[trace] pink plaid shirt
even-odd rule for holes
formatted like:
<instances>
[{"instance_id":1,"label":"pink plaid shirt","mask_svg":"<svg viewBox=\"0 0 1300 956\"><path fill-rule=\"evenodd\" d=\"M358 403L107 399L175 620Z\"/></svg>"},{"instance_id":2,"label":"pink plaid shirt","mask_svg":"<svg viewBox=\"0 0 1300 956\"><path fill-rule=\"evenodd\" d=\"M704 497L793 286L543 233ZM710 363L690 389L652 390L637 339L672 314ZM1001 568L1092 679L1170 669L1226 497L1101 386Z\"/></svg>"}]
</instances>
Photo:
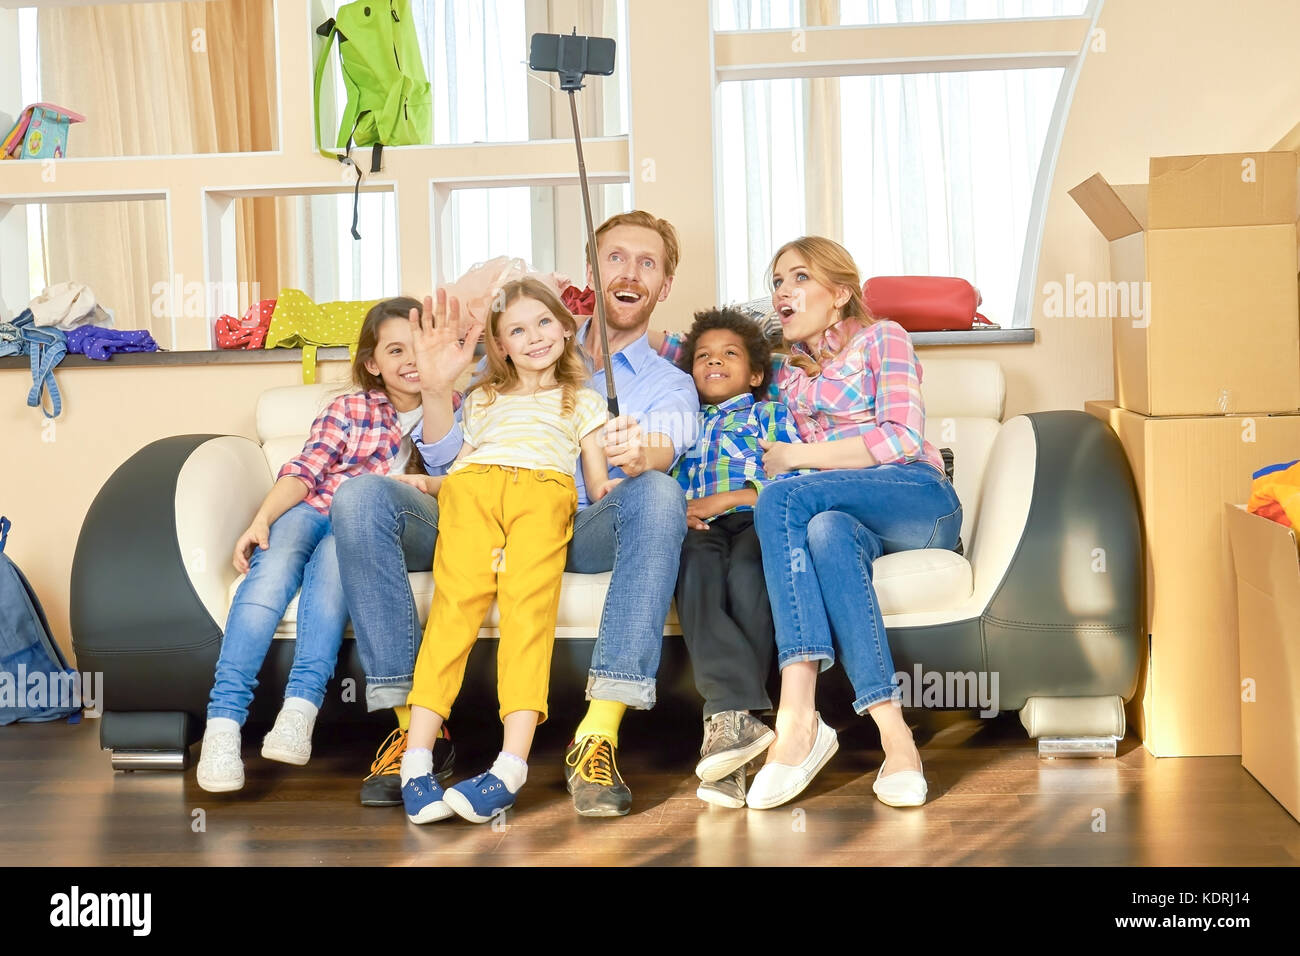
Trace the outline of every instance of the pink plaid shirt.
<instances>
[{"instance_id":1,"label":"pink plaid shirt","mask_svg":"<svg viewBox=\"0 0 1300 956\"><path fill-rule=\"evenodd\" d=\"M887 464L923 461L944 473L942 457L936 447L924 438L925 414L921 390L922 370L907 332L894 321L880 320L864 325L847 319L824 332L820 351L836 355L812 378L782 356L774 355L772 389L789 408L803 442L813 442L861 437L876 462ZM667 334L659 352L674 361L681 355L682 333ZM813 357L803 343L796 343L791 350Z\"/></svg>"},{"instance_id":2,"label":"pink plaid shirt","mask_svg":"<svg viewBox=\"0 0 1300 956\"><path fill-rule=\"evenodd\" d=\"M372 473L387 474L390 461L398 454L403 436L395 408L382 390L345 394L333 400L313 423L309 437L300 454L282 466L276 477L294 476L308 485L309 492L305 502L323 514L328 515L333 495L344 480L357 475ZM421 439L422 422L412 432L413 454L421 454L425 446Z\"/></svg>"},{"instance_id":3,"label":"pink plaid shirt","mask_svg":"<svg viewBox=\"0 0 1300 956\"><path fill-rule=\"evenodd\" d=\"M907 332L894 321L881 320L862 326L853 321L837 323L824 333L821 345L825 353L837 353L814 378L787 361L781 363L774 380L792 413L803 441L810 442L861 437L876 462L884 464L925 461L943 474L943 460L936 447L924 438L925 412L921 390L922 370ZM803 343L796 343L791 350L812 356Z\"/></svg>"}]
</instances>

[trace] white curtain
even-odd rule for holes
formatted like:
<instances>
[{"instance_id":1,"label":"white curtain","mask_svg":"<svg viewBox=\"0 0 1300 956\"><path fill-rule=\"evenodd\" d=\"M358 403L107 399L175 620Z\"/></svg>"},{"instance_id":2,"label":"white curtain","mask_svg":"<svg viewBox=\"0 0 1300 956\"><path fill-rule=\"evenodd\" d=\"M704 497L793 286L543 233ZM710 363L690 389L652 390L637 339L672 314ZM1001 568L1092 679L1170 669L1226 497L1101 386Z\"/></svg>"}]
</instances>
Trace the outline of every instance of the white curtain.
<instances>
[{"instance_id":1,"label":"white curtain","mask_svg":"<svg viewBox=\"0 0 1300 956\"><path fill-rule=\"evenodd\" d=\"M877 24L1081 15L1089 0L840 0L839 25L873 25ZM786 28L812 24L816 20L804 17L804 0L719 0L715 9L715 28L719 30L740 30L770 28Z\"/></svg>"},{"instance_id":2,"label":"white curtain","mask_svg":"<svg viewBox=\"0 0 1300 956\"><path fill-rule=\"evenodd\" d=\"M1063 69L847 77L835 80L742 81L723 84L720 91L721 228L724 301L742 301L764 294L770 254L782 243L808 231L823 232L846 246L864 275L923 274L963 276L984 294L984 311L993 321L1011 327L1030 204L1047 129ZM1082 13L1083 0L840 0L840 23L876 23ZM731 0L719 4L719 23L738 28L782 28L809 22L799 0ZM838 97L839 139L810 126L809 115L832 90ZM836 183L834 191L816 188L823 179ZM834 203L838 193L839 209L815 208L818 203Z\"/></svg>"},{"instance_id":3,"label":"white curtain","mask_svg":"<svg viewBox=\"0 0 1300 956\"><path fill-rule=\"evenodd\" d=\"M531 75L526 66L531 32L566 32L575 25L580 33L615 36L619 51L615 76L591 81L577 97L584 138L626 132L627 94L622 58L626 53L623 0L436 0L413 0L413 11L433 91L435 143L516 142L542 138L568 138L571 134L567 98L547 87L559 83L553 75ZM582 254L581 202L576 188L512 187L455 189L449 204L450 234L440 259L450 281L474 264L499 255L522 258L541 270L561 269L580 282ZM591 189L594 220L626 208L627 187Z\"/></svg>"}]
</instances>

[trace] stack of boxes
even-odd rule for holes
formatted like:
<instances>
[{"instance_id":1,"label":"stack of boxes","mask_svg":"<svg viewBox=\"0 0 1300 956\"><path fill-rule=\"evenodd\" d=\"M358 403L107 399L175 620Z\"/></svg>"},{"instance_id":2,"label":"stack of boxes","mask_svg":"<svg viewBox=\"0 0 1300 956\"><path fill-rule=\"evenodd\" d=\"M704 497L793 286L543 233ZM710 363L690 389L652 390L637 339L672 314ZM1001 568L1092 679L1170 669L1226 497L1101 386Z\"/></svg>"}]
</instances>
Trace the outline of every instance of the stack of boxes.
<instances>
[{"instance_id":1,"label":"stack of boxes","mask_svg":"<svg viewBox=\"0 0 1300 956\"><path fill-rule=\"evenodd\" d=\"M1117 401L1086 403L1088 411L1111 424L1123 444L1137 484L1145 529L1147 641L1139 686L1127 715L1149 751L1158 757L1241 754L1241 699L1233 561L1224 525L1224 505L1248 500L1252 473L1261 466L1300 457L1300 303L1297 296L1297 152L1278 150L1258 153L1152 158L1147 186L1111 186L1098 174L1071 190L1071 195L1110 243L1111 286L1095 292L1095 306L1109 307L1113 330Z\"/></svg>"}]
</instances>

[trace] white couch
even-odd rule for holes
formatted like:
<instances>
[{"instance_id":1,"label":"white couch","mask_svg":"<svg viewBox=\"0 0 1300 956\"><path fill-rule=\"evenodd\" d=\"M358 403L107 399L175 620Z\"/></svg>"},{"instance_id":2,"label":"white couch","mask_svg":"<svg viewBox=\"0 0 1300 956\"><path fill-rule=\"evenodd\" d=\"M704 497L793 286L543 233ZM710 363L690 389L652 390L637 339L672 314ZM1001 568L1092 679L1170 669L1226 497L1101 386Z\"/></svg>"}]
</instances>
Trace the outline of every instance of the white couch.
<instances>
[{"instance_id":1,"label":"white couch","mask_svg":"<svg viewBox=\"0 0 1300 956\"><path fill-rule=\"evenodd\" d=\"M1000 367L993 361L922 357L928 439L954 451L954 485L963 504L963 552L924 550L882 556L875 564L874 578L898 670L999 674L1000 710L1018 710L1030 736L1110 739L1124 734L1123 700L1133 695L1142 625L1140 533L1131 476L1118 443L1105 426L1081 412L1045 412L1002 420L1006 388ZM147 677L169 667L189 673L186 649L214 658L228 609L240 580L228 561L233 545L273 482L280 465L299 451L315 416L338 390L322 384L271 389L257 397L257 442L237 436L177 436L143 448L109 480L86 520L74 568L73 635L79 658L120 673L120 698L106 701L106 712L123 715L105 722L106 746L127 753L131 735L140 736L141 711L202 713L196 690L159 690ZM565 574L556 638L591 643L597 630L610 574ZM116 514L170 497L171 508L147 539L136 534L127 567L110 570L92 558L109 546L122 547ZM168 627L146 627L138 608L150 591L168 595ZM410 574L423 624L432 600L432 574ZM277 640L290 642L295 634L296 598L278 628ZM1109 574L1093 573L1095 548L1106 550ZM493 606L481 636L496 637L497 613ZM670 641L681 632L673 611L663 627ZM104 620L103 605L110 592L122 604ZM144 737L171 739L194 732L172 730ZM123 628L148 636L126 641ZM576 645L568 660L586 659ZM124 736L109 741L115 724ZM78 618L78 598L88 610ZM203 684L198 676L179 683Z\"/></svg>"}]
</instances>

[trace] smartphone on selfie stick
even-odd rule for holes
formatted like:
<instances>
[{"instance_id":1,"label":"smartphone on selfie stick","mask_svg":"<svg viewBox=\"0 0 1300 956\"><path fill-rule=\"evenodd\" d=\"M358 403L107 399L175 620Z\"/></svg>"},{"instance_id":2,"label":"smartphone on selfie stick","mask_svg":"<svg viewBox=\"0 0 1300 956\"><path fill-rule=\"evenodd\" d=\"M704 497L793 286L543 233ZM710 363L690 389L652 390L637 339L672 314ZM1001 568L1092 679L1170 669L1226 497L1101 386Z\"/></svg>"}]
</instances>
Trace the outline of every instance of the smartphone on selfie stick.
<instances>
[{"instance_id":1,"label":"smartphone on selfie stick","mask_svg":"<svg viewBox=\"0 0 1300 956\"><path fill-rule=\"evenodd\" d=\"M601 281L587 180L580 133L575 93L582 88L584 75L607 76L613 74L615 62L615 41L611 38L578 36L575 29L571 35L535 34L531 36L529 69L540 72L554 72L560 74L561 90L569 94L588 241L589 259L595 291L596 319L598 323L606 372L605 379L609 414L617 418L619 414L615 383L609 356L604 293Z\"/></svg>"}]
</instances>

